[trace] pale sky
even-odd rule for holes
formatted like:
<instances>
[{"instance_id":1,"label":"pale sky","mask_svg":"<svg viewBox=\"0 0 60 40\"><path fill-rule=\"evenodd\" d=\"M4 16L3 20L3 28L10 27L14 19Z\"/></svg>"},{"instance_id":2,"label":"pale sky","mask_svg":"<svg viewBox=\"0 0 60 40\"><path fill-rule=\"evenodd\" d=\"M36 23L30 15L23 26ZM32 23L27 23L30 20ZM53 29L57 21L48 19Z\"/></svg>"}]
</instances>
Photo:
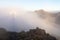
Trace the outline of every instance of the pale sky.
<instances>
[{"instance_id":1,"label":"pale sky","mask_svg":"<svg viewBox=\"0 0 60 40\"><path fill-rule=\"evenodd\" d=\"M60 0L0 0L0 6L1 8L6 7L12 7L23 8L27 10L36 10L40 9L49 10L60 10Z\"/></svg>"}]
</instances>

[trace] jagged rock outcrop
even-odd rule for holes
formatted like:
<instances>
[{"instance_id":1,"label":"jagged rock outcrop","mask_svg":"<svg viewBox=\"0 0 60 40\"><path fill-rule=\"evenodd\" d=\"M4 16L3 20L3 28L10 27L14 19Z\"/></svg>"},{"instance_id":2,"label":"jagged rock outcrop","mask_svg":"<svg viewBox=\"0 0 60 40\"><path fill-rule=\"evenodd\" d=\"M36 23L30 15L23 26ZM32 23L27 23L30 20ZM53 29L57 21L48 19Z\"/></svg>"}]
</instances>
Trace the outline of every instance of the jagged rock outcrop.
<instances>
[{"instance_id":1,"label":"jagged rock outcrop","mask_svg":"<svg viewBox=\"0 0 60 40\"><path fill-rule=\"evenodd\" d=\"M38 28L38 27L35 29L31 29L28 31L27 32L23 31L19 32L20 33L14 32L9 32L4 30L5 29L1 29L0 31L1 34L2 33L0 36L0 40L58 40L56 38L52 36L45 32L45 30L41 29ZM1 30L3 30L5 31L1 31ZM2 36L1 37L1 35L2 35Z\"/></svg>"},{"instance_id":2,"label":"jagged rock outcrop","mask_svg":"<svg viewBox=\"0 0 60 40\"><path fill-rule=\"evenodd\" d=\"M22 40L58 40L56 38L46 33L45 30L37 28L35 29L31 29L30 31L26 32L24 31L19 33L19 39Z\"/></svg>"}]
</instances>

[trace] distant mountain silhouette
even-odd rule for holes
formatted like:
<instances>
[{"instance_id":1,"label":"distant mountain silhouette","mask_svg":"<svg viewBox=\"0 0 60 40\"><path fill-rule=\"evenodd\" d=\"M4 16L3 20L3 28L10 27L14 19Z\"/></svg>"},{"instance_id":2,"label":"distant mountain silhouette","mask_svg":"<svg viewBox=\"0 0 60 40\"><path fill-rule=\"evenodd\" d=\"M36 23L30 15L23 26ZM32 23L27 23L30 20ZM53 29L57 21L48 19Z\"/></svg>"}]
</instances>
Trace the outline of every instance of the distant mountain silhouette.
<instances>
[{"instance_id":1,"label":"distant mountain silhouette","mask_svg":"<svg viewBox=\"0 0 60 40\"><path fill-rule=\"evenodd\" d=\"M60 25L60 20L59 22L60 18L60 12L55 12L57 11L53 12L49 12L42 9L40 10L36 10L35 12L41 17L39 18L44 18L42 19L46 20L51 23L54 23L54 25Z\"/></svg>"}]
</instances>

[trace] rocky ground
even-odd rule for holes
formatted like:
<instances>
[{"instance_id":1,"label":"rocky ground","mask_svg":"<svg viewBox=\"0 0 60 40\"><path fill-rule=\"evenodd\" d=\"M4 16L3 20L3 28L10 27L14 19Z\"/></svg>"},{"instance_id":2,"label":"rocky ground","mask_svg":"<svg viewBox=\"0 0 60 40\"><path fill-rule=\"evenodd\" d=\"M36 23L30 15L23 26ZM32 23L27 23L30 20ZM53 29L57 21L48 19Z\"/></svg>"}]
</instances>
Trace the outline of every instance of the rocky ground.
<instances>
[{"instance_id":1,"label":"rocky ground","mask_svg":"<svg viewBox=\"0 0 60 40\"><path fill-rule=\"evenodd\" d=\"M23 31L19 32L20 33L14 32L9 32L2 28L0 30L0 40L58 40L56 38L52 36L45 32L45 30L41 29L38 28L38 27L35 29L31 29L28 31L27 32Z\"/></svg>"}]
</instances>

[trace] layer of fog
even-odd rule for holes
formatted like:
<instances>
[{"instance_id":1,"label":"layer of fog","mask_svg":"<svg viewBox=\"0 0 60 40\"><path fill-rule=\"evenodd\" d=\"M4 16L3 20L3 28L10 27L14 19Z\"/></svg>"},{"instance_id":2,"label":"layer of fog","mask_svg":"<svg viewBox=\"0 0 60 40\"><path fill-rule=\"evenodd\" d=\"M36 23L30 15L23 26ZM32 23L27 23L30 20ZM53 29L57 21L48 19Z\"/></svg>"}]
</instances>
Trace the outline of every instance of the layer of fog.
<instances>
[{"instance_id":1,"label":"layer of fog","mask_svg":"<svg viewBox=\"0 0 60 40\"><path fill-rule=\"evenodd\" d=\"M47 19L45 18L40 17L40 15L35 12L29 11L21 11L15 10L14 12L9 10L3 10L1 11L0 12L0 27L3 28L4 28L9 31L17 31L17 32L25 30L26 31L30 29L32 29L38 27L42 29L46 30L46 32L50 33L52 35L58 37L56 38L60 38L60 31L59 33L60 28L60 27L59 27L53 23L55 23L55 18L54 17L50 17L46 15L43 16L47 17ZM59 18L58 17L58 19L59 19ZM51 20L53 21L50 21ZM58 20L58 22L59 22L59 21ZM57 22L56 21L56 23L57 23Z\"/></svg>"}]
</instances>

